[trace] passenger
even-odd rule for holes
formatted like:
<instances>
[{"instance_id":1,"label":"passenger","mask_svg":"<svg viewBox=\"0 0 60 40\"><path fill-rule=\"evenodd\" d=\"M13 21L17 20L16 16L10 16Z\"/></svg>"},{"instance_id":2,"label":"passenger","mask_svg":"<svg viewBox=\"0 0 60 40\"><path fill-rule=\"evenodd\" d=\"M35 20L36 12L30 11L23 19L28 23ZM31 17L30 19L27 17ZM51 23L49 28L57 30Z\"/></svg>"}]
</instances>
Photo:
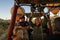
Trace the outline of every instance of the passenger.
<instances>
[{"instance_id":1,"label":"passenger","mask_svg":"<svg viewBox=\"0 0 60 40\"><path fill-rule=\"evenodd\" d=\"M17 31L16 36L17 34L17 40L29 40L28 35L28 31L27 31L29 28L29 24L26 20L25 22L25 18L24 15L21 19L20 17L20 23L19 21L18 26L16 30L17 30L16 33Z\"/></svg>"},{"instance_id":2,"label":"passenger","mask_svg":"<svg viewBox=\"0 0 60 40\"><path fill-rule=\"evenodd\" d=\"M53 30L51 32L53 33L51 35L49 31L50 30L51 30L49 25L49 23L46 24L48 25L47 28L48 26L47 30L46 34L47 32L46 40L54 40ZM53 29L53 27L51 28Z\"/></svg>"},{"instance_id":3,"label":"passenger","mask_svg":"<svg viewBox=\"0 0 60 40\"><path fill-rule=\"evenodd\" d=\"M60 18L57 18L53 20L52 27L52 33L53 31L52 35L49 35L49 33L47 33L47 37L46 40L60 40ZM48 26L49 26L49 25L48 24Z\"/></svg>"},{"instance_id":4,"label":"passenger","mask_svg":"<svg viewBox=\"0 0 60 40\"><path fill-rule=\"evenodd\" d=\"M33 40L42 40L42 30L41 21L42 23L41 18L37 18L35 19L35 23L36 24L32 23L31 19L32 21L32 15L29 20L31 27L32 25L33 31Z\"/></svg>"},{"instance_id":5,"label":"passenger","mask_svg":"<svg viewBox=\"0 0 60 40\"><path fill-rule=\"evenodd\" d=\"M54 24L53 22L54 30L54 40L60 40L60 17L58 17L54 19Z\"/></svg>"},{"instance_id":6,"label":"passenger","mask_svg":"<svg viewBox=\"0 0 60 40\"><path fill-rule=\"evenodd\" d=\"M42 27L44 27L43 33L44 32L46 34L44 39L47 40L52 40L54 38L52 36L54 35L50 35L49 31L50 29L49 30L50 26L49 21L50 21L48 17L48 15L44 15L44 19L42 23Z\"/></svg>"}]
</instances>

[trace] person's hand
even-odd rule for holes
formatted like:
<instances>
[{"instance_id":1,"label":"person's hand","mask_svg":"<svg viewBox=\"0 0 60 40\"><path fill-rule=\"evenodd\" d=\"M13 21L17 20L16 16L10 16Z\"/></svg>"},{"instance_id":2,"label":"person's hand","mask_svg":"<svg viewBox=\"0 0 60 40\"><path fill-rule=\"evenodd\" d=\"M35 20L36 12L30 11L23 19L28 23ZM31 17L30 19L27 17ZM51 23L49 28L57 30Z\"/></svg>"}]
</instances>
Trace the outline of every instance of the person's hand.
<instances>
[{"instance_id":1,"label":"person's hand","mask_svg":"<svg viewBox=\"0 0 60 40\"><path fill-rule=\"evenodd\" d=\"M18 28L24 28L22 26L18 26Z\"/></svg>"},{"instance_id":2,"label":"person's hand","mask_svg":"<svg viewBox=\"0 0 60 40\"><path fill-rule=\"evenodd\" d=\"M27 30L31 29L30 28L30 26L27 26Z\"/></svg>"},{"instance_id":3,"label":"person's hand","mask_svg":"<svg viewBox=\"0 0 60 40\"><path fill-rule=\"evenodd\" d=\"M32 13L31 12L30 17L32 17Z\"/></svg>"}]
</instances>

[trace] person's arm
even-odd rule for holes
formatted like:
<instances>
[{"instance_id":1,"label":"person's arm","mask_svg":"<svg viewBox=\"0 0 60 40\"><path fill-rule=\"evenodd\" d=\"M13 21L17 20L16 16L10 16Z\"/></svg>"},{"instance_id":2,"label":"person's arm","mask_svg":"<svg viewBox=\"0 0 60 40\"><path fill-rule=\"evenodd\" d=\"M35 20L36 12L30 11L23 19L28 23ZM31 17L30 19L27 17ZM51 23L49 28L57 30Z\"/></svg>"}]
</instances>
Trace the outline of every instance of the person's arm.
<instances>
[{"instance_id":1,"label":"person's arm","mask_svg":"<svg viewBox=\"0 0 60 40\"><path fill-rule=\"evenodd\" d=\"M26 21L25 25L27 28L28 31L30 29L30 25L29 22Z\"/></svg>"},{"instance_id":2,"label":"person's arm","mask_svg":"<svg viewBox=\"0 0 60 40\"><path fill-rule=\"evenodd\" d=\"M32 12L29 19L30 26L31 25L33 28L35 24L31 21L32 19Z\"/></svg>"},{"instance_id":3,"label":"person's arm","mask_svg":"<svg viewBox=\"0 0 60 40\"><path fill-rule=\"evenodd\" d=\"M32 19L32 17L30 17L29 21L31 26L34 27L35 24L31 21Z\"/></svg>"},{"instance_id":4,"label":"person's arm","mask_svg":"<svg viewBox=\"0 0 60 40\"><path fill-rule=\"evenodd\" d=\"M47 26L47 24L48 20L46 16L44 16L44 20L42 21L42 25L43 27Z\"/></svg>"},{"instance_id":5,"label":"person's arm","mask_svg":"<svg viewBox=\"0 0 60 40\"><path fill-rule=\"evenodd\" d=\"M31 20L32 20L32 18L31 16L29 20L30 24L33 24Z\"/></svg>"},{"instance_id":6,"label":"person's arm","mask_svg":"<svg viewBox=\"0 0 60 40\"><path fill-rule=\"evenodd\" d=\"M42 26L43 30L44 33L48 33L48 25L47 27L48 20L45 15L44 18L42 22Z\"/></svg>"}]
</instances>

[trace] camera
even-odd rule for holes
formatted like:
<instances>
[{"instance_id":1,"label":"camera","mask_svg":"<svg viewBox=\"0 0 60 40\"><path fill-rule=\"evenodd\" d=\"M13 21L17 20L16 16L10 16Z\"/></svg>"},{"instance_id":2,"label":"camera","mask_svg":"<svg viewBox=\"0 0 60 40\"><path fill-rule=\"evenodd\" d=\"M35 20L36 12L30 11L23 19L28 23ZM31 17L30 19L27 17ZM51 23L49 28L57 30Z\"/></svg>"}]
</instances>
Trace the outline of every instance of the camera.
<instances>
[{"instance_id":1,"label":"camera","mask_svg":"<svg viewBox=\"0 0 60 40\"><path fill-rule=\"evenodd\" d=\"M24 27L29 25L29 23L27 22L19 22L18 24L19 26L23 26Z\"/></svg>"}]
</instances>

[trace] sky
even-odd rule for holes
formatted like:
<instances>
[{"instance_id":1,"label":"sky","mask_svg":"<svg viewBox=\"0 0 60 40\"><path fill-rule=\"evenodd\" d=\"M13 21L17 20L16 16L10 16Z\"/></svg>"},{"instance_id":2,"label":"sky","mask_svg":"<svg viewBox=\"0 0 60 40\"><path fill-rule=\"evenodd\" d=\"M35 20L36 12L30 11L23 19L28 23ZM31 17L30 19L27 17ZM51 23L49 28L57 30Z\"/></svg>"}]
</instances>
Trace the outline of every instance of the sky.
<instances>
[{"instance_id":1,"label":"sky","mask_svg":"<svg viewBox=\"0 0 60 40\"><path fill-rule=\"evenodd\" d=\"M0 18L5 19L10 19L11 17L10 10L14 3L13 2L15 1L11 0L0 0Z\"/></svg>"},{"instance_id":2,"label":"sky","mask_svg":"<svg viewBox=\"0 0 60 40\"><path fill-rule=\"evenodd\" d=\"M14 4L14 0L0 0L0 18L5 19L11 19L11 15L10 10L13 6ZM22 7L24 8L26 12L30 12L30 7L28 5L27 7L25 6ZM53 16L52 12L51 15L52 16ZM60 12L59 11L59 13L60 13Z\"/></svg>"}]
</instances>

